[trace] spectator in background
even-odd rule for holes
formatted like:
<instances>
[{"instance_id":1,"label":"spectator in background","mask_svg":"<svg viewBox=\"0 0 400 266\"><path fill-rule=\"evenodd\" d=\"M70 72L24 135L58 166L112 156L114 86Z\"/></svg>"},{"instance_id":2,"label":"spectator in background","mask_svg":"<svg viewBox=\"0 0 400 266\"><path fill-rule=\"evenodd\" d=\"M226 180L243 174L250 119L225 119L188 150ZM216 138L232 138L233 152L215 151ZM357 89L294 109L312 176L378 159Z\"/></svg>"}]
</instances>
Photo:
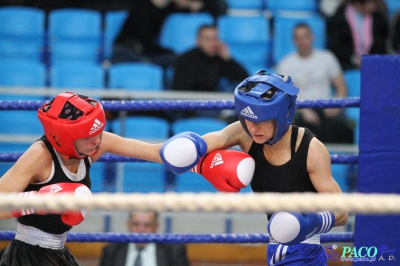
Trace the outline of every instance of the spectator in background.
<instances>
[{"instance_id":1,"label":"spectator in background","mask_svg":"<svg viewBox=\"0 0 400 266\"><path fill-rule=\"evenodd\" d=\"M308 25L304 23L300 23L295 26L293 32L293 40L296 47L297 51L288 55L279 62L276 68L276 73L284 73L292 77L296 86L300 89L298 96L299 100L312 99L325 99L333 97L343 98L347 96L347 88L339 62L331 51L312 48L314 37L312 31ZM306 127L316 134L321 141L329 143L353 143L353 125L346 117L341 109L337 108L325 109L307 109L299 109L294 119L295 124L302 127ZM334 89L334 95L332 95L331 85Z\"/></svg>"},{"instance_id":2,"label":"spectator in background","mask_svg":"<svg viewBox=\"0 0 400 266\"><path fill-rule=\"evenodd\" d=\"M388 44L388 51L392 54L400 54L400 10L398 10L398 11L394 13L392 17L390 22Z\"/></svg>"},{"instance_id":3,"label":"spectator in background","mask_svg":"<svg viewBox=\"0 0 400 266\"><path fill-rule=\"evenodd\" d=\"M199 28L196 41L197 46L194 48L182 54L178 59L174 67L174 72L172 86L172 90L191 91L217 91L219 82L222 77L225 77L236 83L248 76L247 71L237 62L231 57L228 46L221 41L218 36L218 31L216 27L212 25L205 25Z\"/></svg>"},{"instance_id":4,"label":"spectator in background","mask_svg":"<svg viewBox=\"0 0 400 266\"><path fill-rule=\"evenodd\" d=\"M375 0L345 0L338 8L336 13L327 21L327 26L328 46L338 58L343 69L358 69L361 65L361 55L372 54L387 54L386 43L388 35L388 22L385 16L381 1Z\"/></svg>"},{"instance_id":5,"label":"spectator in background","mask_svg":"<svg viewBox=\"0 0 400 266\"><path fill-rule=\"evenodd\" d=\"M248 76L247 71L237 62L231 57L228 46L219 39L218 35L218 31L216 27L212 25L205 25L199 28L196 41L196 47L184 53L178 58L174 67L174 74L171 89L175 91L190 91L194 92L205 91L217 91L226 90L226 88L219 88L222 77L228 80L228 84L232 82L236 84ZM235 86L231 86L233 91Z\"/></svg>"},{"instance_id":6,"label":"spectator in background","mask_svg":"<svg viewBox=\"0 0 400 266\"><path fill-rule=\"evenodd\" d=\"M99 266L121 266L130 265L134 266L139 265L145 266L147 265L170 266L186 266L190 265L186 252L186 246L182 244L170 244L148 243L124 243L120 244L112 244L104 247ZM159 226L158 217L158 213L155 211L134 211L129 214L127 225L129 232L134 233L143 233L148 234L157 232ZM136 258L141 258L141 264L136 264Z\"/></svg>"},{"instance_id":7,"label":"spectator in background","mask_svg":"<svg viewBox=\"0 0 400 266\"><path fill-rule=\"evenodd\" d=\"M160 46L158 39L162 26L167 16L175 12L208 12L216 16L225 12L222 5L217 5L214 1L206 0L136 0L133 4L128 16L121 30L114 43L112 59L112 63L129 62L148 62L160 65L165 68L172 65L176 59L176 55L173 51ZM225 2L222 0L217 0L218 3Z\"/></svg>"}]
</instances>

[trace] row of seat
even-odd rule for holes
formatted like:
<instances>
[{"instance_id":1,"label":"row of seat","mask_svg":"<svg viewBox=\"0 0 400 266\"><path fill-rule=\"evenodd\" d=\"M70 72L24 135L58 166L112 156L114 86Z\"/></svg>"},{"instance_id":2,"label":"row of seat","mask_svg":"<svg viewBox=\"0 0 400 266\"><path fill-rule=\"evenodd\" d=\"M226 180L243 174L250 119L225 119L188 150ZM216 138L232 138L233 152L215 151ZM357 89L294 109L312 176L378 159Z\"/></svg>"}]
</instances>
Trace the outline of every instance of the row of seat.
<instances>
[{"instance_id":1,"label":"row of seat","mask_svg":"<svg viewBox=\"0 0 400 266\"><path fill-rule=\"evenodd\" d=\"M291 11L295 10L296 11L309 11L316 12L318 9L318 0L298 0L294 1L288 0L248 0L244 1L240 0L226 0L229 9L245 9L264 10L268 10L273 13L290 10Z\"/></svg>"},{"instance_id":2,"label":"row of seat","mask_svg":"<svg viewBox=\"0 0 400 266\"><path fill-rule=\"evenodd\" d=\"M0 22L3 26L0 30L0 58L22 58L46 62L50 64L61 61L74 61L79 60L97 63L110 59L112 51L113 42L128 14L128 11L108 11L103 17L98 11L73 8L53 10L48 14L48 26L46 27L46 17L43 10L25 7L2 7L0 11ZM274 18L274 24L262 14L251 16L235 16L227 15L219 17L216 21L222 40L228 44L234 57L250 70L258 69L275 63L288 52L294 49L291 43L291 27L296 23L301 21L311 24L317 38L316 47L325 47L325 20L316 13L309 13L294 16L278 13ZM214 23L210 14L206 13L189 14L185 13L174 13L169 16L163 26L159 41L163 45L173 50L179 54L194 46L197 30L201 25Z\"/></svg>"},{"instance_id":3,"label":"row of seat","mask_svg":"<svg viewBox=\"0 0 400 266\"><path fill-rule=\"evenodd\" d=\"M64 63L52 68L49 75L49 85L52 87L63 88L74 91L79 93L80 89L97 89L102 90L108 87L110 90L119 89L147 91L160 91L164 89L163 76L164 74L162 68L156 65L140 63L126 63L113 65L106 71L99 65L83 63ZM42 87L46 86L47 75L45 67L39 63L29 62L29 63L12 60L8 63L4 63L6 60L0 60L0 86L6 86L8 93L1 93L0 100L44 100L43 96L38 96L14 94L13 86L26 87ZM348 97L360 97L361 78L359 70L349 70L344 72L344 76L348 87ZM359 135L359 108L346 108L345 111L348 117L355 122L355 143L358 143Z\"/></svg>"},{"instance_id":4,"label":"row of seat","mask_svg":"<svg viewBox=\"0 0 400 266\"><path fill-rule=\"evenodd\" d=\"M99 65L83 62L77 62L73 63L67 62L55 64L48 73L43 63L20 60L4 60L0 59L0 86L10 87L10 93L14 92L12 87L44 87L48 86L56 88L91 89L120 89L150 91L158 91L166 89L164 85L163 77L166 75L161 67L153 64L143 63L125 63L115 64L106 69ZM360 70L344 71L349 90L349 97L360 97ZM7 94L1 94L0 99L7 100Z\"/></svg>"},{"instance_id":5,"label":"row of seat","mask_svg":"<svg viewBox=\"0 0 400 266\"><path fill-rule=\"evenodd\" d=\"M20 96L13 96L13 87L45 87L77 89L102 89L106 88L115 89L131 89L147 91L158 91L164 89L163 77L164 73L163 69L158 65L143 63L122 63L113 65L106 70L100 65L84 62L61 62L54 65L48 72L43 63L23 60L0 60L0 86L9 87L9 94L1 94L0 99L5 100L10 100L14 98L29 100L42 99L41 96L37 97L25 96L21 98Z\"/></svg>"},{"instance_id":6,"label":"row of seat","mask_svg":"<svg viewBox=\"0 0 400 266\"><path fill-rule=\"evenodd\" d=\"M273 15L280 12L294 11L307 12L317 12L319 9L319 4L320 0L295 0L297 1L289 0L245 0L247 1L239 0L224 0L227 2L228 6L230 12L235 13L239 10L239 13L246 13L246 11L255 12L269 12ZM388 13L388 18L391 18L396 11L400 9L400 1L396 0L383 0L386 4Z\"/></svg>"}]
</instances>

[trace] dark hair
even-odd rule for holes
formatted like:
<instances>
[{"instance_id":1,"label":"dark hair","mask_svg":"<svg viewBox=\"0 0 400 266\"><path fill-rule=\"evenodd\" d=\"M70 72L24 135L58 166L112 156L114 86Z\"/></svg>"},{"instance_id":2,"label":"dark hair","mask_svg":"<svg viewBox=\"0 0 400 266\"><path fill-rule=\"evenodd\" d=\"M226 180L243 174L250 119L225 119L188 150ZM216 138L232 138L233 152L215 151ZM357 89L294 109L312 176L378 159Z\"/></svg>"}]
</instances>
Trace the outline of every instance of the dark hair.
<instances>
[{"instance_id":1,"label":"dark hair","mask_svg":"<svg viewBox=\"0 0 400 266\"><path fill-rule=\"evenodd\" d=\"M216 29L218 28L214 25L210 24L206 24L201 26L200 26L197 31L197 37L199 37L202 31L206 29Z\"/></svg>"},{"instance_id":2,"label":"dark hair","mask_svg":"<svg viewBox=\"0 0 400 266\"><path fill-rule=\"evenodd\" d=\"M293 28L293 36L295 32L295 31L300 28L305 28L309 30L312 35L313 33L313 32L310 26L310 25L305 22L300 22L296 24Z\"/></svg>"}]
</instances>

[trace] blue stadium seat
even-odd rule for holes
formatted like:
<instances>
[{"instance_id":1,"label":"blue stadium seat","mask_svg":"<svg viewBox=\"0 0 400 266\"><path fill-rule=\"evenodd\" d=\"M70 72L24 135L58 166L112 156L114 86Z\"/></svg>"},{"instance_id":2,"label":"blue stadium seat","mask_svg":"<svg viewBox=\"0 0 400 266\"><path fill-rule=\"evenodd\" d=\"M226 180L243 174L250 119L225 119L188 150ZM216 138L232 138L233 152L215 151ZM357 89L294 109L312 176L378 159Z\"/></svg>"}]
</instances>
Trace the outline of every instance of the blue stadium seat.
<instances>
[{"instance_id":1,"label":"blue stadium seat","mask_svg":"<svg viewBox=\"0 0 400 266\"><path fill-rule=\"evenodd\" d=\"M218 18L217 23L220 38L227 44L233 57L247 69L251 68L255 65L265 68L269 66L270 56L270 23L268 19L263 16L232 16L226 15Z\"/></svg>"},{"instance_id":2,"label":"blue stadium seat","mask_svg":"<svg viewBox=\"0 0 400 266\"><path fill-rule=\"evenodd\" d=\"M106 192L104 188L105 176L105 163L101 162L97 162L93 164L92 164L90 169L91 187L91 192L94 193Z\"/></svg>"},{"instance_id":3,"label":"blue stadium seat","mask_svg":"<svg viewBox=\"0 0 400 266\"><path fill-rule=\"evenodd\" d=\"M166 184L166 169L164 165L150 162L136 162L132 163L123 163L123 192L164 192ZM113 133L127 137L153 142L159 142L169 138L169 123L167 120L155 117L137 116L127 116L124 122L119 119L112 122ZM125 129L121 129L123 125ZM133 150L136 147L132 147Z\"/></svg>"},{"instance_id":4,"label":"blue stadium seat","mask_svg":"<svg viewBox=\"0 0 400 266\"><path fill-rule=\"evenodd\" d=\"M105 15L104 35L103 54L103 59L109 60L111 58L113 46L114 41L122 27L125 20L129 13L128 11L124 10L119 10L117 11L108 11Z\"/></svg>"},{"instance_id":5,"label":"blue stadium seat","mask_svg":"<svg viewBox=\"0 0 400 266\"><path fill-rule=\"evenodd\" d=\"M277 64L284 56L291 52L295 51L295 46L293 42L293 29L296 24L301 23L305 23L309 25L313 32L314 36L314 47L319 48L326 48L326 43L325 32L326 24L325 19L318 15L290 16L282 15L278 15L274 17L274 26L272 42L272 60L273 65Z\"/></svg>"},{"instance_id":6,"label":"blue stadium seat","mask_svg":"<svg viewBox=\"0 0 400 266\"><path fill-rule=\"evenodd\" d=\"M12 136L15 135L15 136L19 135L24 136L31 136L33 141L39 138L43 135L43 129L41 124L37 116L37 110L1 110L0 123L1 125L0 130L0 134L4 134Z\"/></svg>"},{"instance_id":7,"label":"blue stadium seat","mask_svg":"<svg viewBox=\"0 0 400 266\"><path fill-rule=\"evenodd\" d=\"M19 142L11 141L1 141L0 144L0 152L15 153L13 152L21 153L26 151L33 143L36 139L35 139L31 141L23 140ZM4 133L0 132L0 135ZM14 162L10 163L13 164ZM1 177L1 173L0 175Z\"/></svg>"},{"instance_id":8,"label":"blue stadium seat","mask_svg":"<svg viewBox=\"0 0 400 266\"><path fill-rule=\"evenodd\" d=\"M173 135L177 134L181 132L189 131L194 132L200 135L203 135L210 132L214 131L218 131L222 129L227 126L227 122L215 118L203 117L193 117L195 118L191 118L179 119L172 123L172 133Z\"/></svg>"},{"instance_id":9,"label":"blue stadium seat","mask_svg":"<svg viewBox=\"0 0 400 266\"><path fill-rule=\"evenodd\" d=\"M361 85L361 71L358 69L354 69L356 70L348 70L344 71L344 78L348 88L348 97L360 97Z\"/></svg>"},{"instance_id":10,"label":"blue stadium seat","mask_svg":"<svg viewBox=\"0 0 400 266\"><path fill-rule=\"evenodd\" d=\"M5 141L6 142L0 141L0 152L13 153L17 152L18 153L22 153L26 151L33 142L34 141L26 142L28 141L22 142L15 142L15 136L13 140L9 142ZM0 177L6 172L13 166L14 162L0 162ZM3 134L0 131L0 135Z\"/></svg>"},{"instance_id":11,"label":"blue stadium seat","mask_svg":"<svg viewBox=\"0 0 400 266\"><path fill-rule=\"evenodd\" d=\"M266 8L271 11L273 15L277 15L279 12L284 11L293 11L310 12L312 13L317 12L318 8L318 1L316 0L298 0L294 1L292 0L265 0L266 2Z\"/></svg>"},{"instance_id":12,"label":"blue stadium seat","mask_svg":"<svg viewBox=\"0 0 400 266\"><path fill-rule=\"evenodd\" d=\"M0 178L5 173L12 167L14 163L12 162L1 162L0 165Z\"/></svg>"},{"instance_id":13,"label":"blue stadium seat","mask_svg":"<svg viewBox=\"0 0 400 266\"><path fill-rule=\"evenodd\" d=\"M344 193L345 192L349 192L350 186L349 173L349 166L345 164L333 164L332 163L331 168L332 175Z\"/></svg>"},{"instance_id":14,"label":"blue stadium seat","mask_svg":"<svg viewBox=\"0 0 400 266\"><path fill-rule=\"evenodd\" d=\"M388 13L388 17L389 19L392 18L392 17L396 11L400 11L400 1L398 0L385 0L386 5L387 7Z\"/></svg>"},{"instance_id":15,"label":"blue stadium seat","mask_svg":"<svg viewBox=\"0 0 400 266\"><path fill-rule=\"evenodd\" d=\"M0 58L9 58L26 59L39 62L43 60L43 55L45 36L45 12L39 9L27 7L9 6L9 7L0 7Z\"/></svg>"},{"instance_id":16,"label":"blue stadium seat","mask_svg":"<svg viewBox=\"0 0 400 266\"><path fill-rule=\"evenodd\" d=\"M184 52L194 47L196 44L197 30L203 25L209 25L214 23L213 19L211 15L207 13L174 13L169 15L165 21L161 30L160 37L160 44L165 47L170 49L179 54Z\"/></svg>"},{"instance_id":17,"label":"blue stadium seat","mask_svg":"<svg viewBox=\"0 0 400 266\"><path fill-rule=\"evenodd\" d=\"M59 62L52 65L51 69L50 78L50 86L53 87L92 89L105 89L105 72L101 65L91 63L83 62L69 63L71 62Z\"/></svg>"},{"instance_id":18,"label":"blue stadium seat","mask_svg":"<svg viewBox=\"0 0 400 266\"><path fill-rule=\"evenodd\" d=\"M99 63L101 55L101 45L102 31L101 27L102 17L99 11L75 8L67 8L63 9L57 9L50 12L49 17L49 48L51 59L51 64L57 61L84 61L96 63Z\"/></svg>"},{"instance_id":19,"label":"blue stadium seat","mask_svg":"<svg viewBox=\"0 0 400 266\"><path fill-rule=\"evenodd\" d=\"M166 170L165 166L157 163L147 162L136 162L132 163L124 163L123 193L136 192L143 193L152 192L159 192L157 193L165 192L166 180Z\"/></svg>"},{"instance_id":20,"label":"blue stadium seat","mask_svg":"<svg viewBox=\"0 0 400 266\"><path fill-rule=\"evenodd\" d=\"M10 153L17 152L21 153L26 151L33 142L40 138L43 134L43 130L38 118L36 111L20 110L5 110L1 111L0 122L1 125L0 130L1 141L0 142L0 152L5 152ZM2 162L0 165L0 177L15 163L13 162ZM7 138L10 141L6 141Z\"/></svg>"},{"instance_id":21,"label":"blue stadium seat","mask_svg":"<svg viewBox=\"0 0 400 266\"><path fill-rule=\"evenodd\" d=\"M156 117L146 116L126 116L128 117L117 119L112 122L112 130L115 134L137 139L147 140L151 139L164 140L168 138L170 133L170 126L169 122L165 119L160 118Z\"/></svg>"},{"instance_id":22,"label":"blue stadium seat","mask_svg":"<svg viewBox=\"0 0 400 266\"><path fill-rule=\"evenodd\" d=\"M0 86L14 86L37 87L41 87L45 86L46 82L46 70L44 64L28 60L8 59L0 60Z\"/></svg>"},{"instance_id":23,"label":"blue stadium seat","mask_svg":"<svg viewBox=\"0 0 400 266\"><path fill-rule=\"evenodd\" d=\"M261 11L263 9L264 5L263 0L245 0L247 1L239 0L226 0L227 6L228 4L228 9L250 9L257 10Z\"/></svg>"},{"instance_id":24,"label":"blue stadium seat","mask_svg":"<svg viewBox=\"0 0 400 266\"><path fill-rule=\"evenodd\" d=\"M361 71L359 70L347 70L344 72L344 76L348 89L348 97L360 97L361 85ZM354 143L357 144L359 143L359 137L360 115L360 108L347 108L346 107L345 112L347 116L348 117L355 122L354 139Z\"/></svg>"},{"instance_id":25,"label":"blue stadium seat","mask_svg":"<svg viewBox=\"0 0 400 266\"><path fill-rule=\"evenodd\" d=\"M20 59L0 59L0 86L9 87L10 93L0 95L0 100L43 100L42 96L29 95L29 94L24 95L13 93L14 91L13 87L23 87L27 88L32 87L44 87L46 84L46 69L44 64L36 61Z\"/></svg>"},{"instance_id":26,"label":"blue stadium seat","mask_svg":"<svg viewBox=\"0 0 400 266\"><path fill-rule=\"evenodd\" d=\"M109 80L108 87L111 89L120 89L141 90L158 91L163 90L163 71L162 67L153 64L143 63L121 63L110 66L108 71L109 75Z\"/></svg>"},{"instance_id":27,"label":"blue stadium seat","mask_svg":"<svg viewBox=\"0 0 400 266\"><path fill-rule=\"evenodd\" d=\"M177 192L213 192L218 192L218 190L212 186L210 182L200 175L195 173L189 172L187 173L181 174L176 176L175 183L175 187L174 191Z\"/></svg>"}]
</instances>

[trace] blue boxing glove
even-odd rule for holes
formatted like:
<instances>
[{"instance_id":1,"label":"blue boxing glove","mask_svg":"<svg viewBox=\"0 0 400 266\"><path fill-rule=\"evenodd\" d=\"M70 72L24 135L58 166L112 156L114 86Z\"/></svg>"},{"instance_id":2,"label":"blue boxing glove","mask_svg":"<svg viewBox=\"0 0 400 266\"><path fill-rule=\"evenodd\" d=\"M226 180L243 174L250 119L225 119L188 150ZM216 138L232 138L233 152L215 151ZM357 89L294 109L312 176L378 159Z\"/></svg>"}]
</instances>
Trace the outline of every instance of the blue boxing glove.
<instances>
[{"instance_id":1,"label":"blue boxing glove","mask_svg":"<svg viewBox=\"0 0 400 266\"><path fill-rule=\"evenodd\" d=\"M207 151L207 145L203 138L197 134L192 132L183 132L178 134L166 141L163 145L160 150L160 155L162 160L168 169L172 172L176 174L180 174L188 171L198 163L201 157L205 155Z\"/></svg>"},{"instance_id":2,"label":"blue boxing glove","mask_svg":"<svg viewBox=\"0 0 400 266\"><path fill-rule=\"evenodd\" d=\"M288 245L292 245L297 244L311 237L316 234L328 232L335 224L335 218L334 213L326 211L322 211L317 213L307 213L303 214L298 212L278 212L274 213L269 222L267 228L271 237L281 244Z\"/></svg>"}]
</instances>

